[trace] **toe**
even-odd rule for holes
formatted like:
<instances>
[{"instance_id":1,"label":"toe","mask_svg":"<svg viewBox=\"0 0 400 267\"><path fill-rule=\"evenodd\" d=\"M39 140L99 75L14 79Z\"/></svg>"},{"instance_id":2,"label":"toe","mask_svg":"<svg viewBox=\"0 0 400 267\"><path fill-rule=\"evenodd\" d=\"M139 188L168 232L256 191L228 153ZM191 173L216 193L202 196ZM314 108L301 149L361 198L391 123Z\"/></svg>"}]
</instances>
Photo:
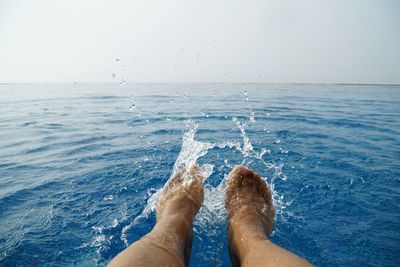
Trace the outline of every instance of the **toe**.
<instances>
[{"instance_id":1,"label":"toe","mask_svg":"<svg viewBox=\"0 0 400 267\"><path fill-rule=\"evenodd\" d=\"M180 172L175 173L171 179L171 183L174 184L182 182L184 173L183 171L178 171Z\"/></svg>"},{"instance_id":2,"label":"toe","mask_svg":"<svg viewBox=\"0 0 400 267\"><path fill-rule=\"evenodd\" d=\"M262 195L264 199L267 203L272 203L272 192L266 183L264 182L261 188Z\"/></svg>"},{"instance_id":3,"label":"toe","mask_svg":"<svg viewBox=\"0 0 400 267\"><path fill-rule=\"evenodd\" d=\"M196 176L200 176L200 169L198 165L194 164L192 166L191 164L189 171L191 175Z\"/></svg>"},{"instance_id":4,"label":"toe","mask_svg":"<svg viewBox=\"0 0 400 267\"><path fill-rule=\"evenodd\" d=\"M231 174L237 173L236 174L242 175L246 176L244 175L249 175L252 171L248 169L248 168L243 165L237 165L232 169Z\"/></svg>"},{"instance_id":5,"label":"toe","mask_svg":"<svg viewBox=\"0 0 400 267\"><path fill-rule=\"evenodd\" d=\"M243 176L240 174L235 173L231 173L230 177L229 178L229 187L233 187L238 188L236 187L241 187L243 179Z\"/></svg>"},{"instance_id":6,"label":"toe","mask_svg":"<svg viewBox=\"0 0 400 267\"><path fill-rule=\"evenodd\" d=\"M253 187L254 183L253 175L247 175L243 177L242 181L242 185L245 187Z\"/></svg>"},{"instance_id":7,"label":"toe","mask_svg":"<svg viewBox=\"0 0 400 267\"><path fill-rule=\"evenodd\" d=\"M259 190L261 189L261 178L259 174L255 173L253 173L253 187L256 189L257 193L261 193L263 191Z\"/></svg>"}]
</instances>

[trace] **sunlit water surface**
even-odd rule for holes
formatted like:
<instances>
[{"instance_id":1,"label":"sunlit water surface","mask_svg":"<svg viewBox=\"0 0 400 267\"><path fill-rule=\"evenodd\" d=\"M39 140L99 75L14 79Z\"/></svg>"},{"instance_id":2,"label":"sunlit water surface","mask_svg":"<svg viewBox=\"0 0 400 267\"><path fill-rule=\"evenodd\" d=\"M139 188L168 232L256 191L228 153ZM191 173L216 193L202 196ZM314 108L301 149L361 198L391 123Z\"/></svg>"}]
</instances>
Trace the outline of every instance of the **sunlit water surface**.
<instances>
[{"instance_id":1,"label":"sunlit water surface","mask_svg":"<svg viewBox=\"0 0 400 267\"><path fill-rule=\"evenodd\" d=\"M271 240L320 266L399 266L400 259L400 86L221 84L146 84L104 85L89 84L85 85L0 85L0 266L103 266L120 251L149 231L155 223L154 208L158 190L163 187L173 171L192 162L202 165L207 179L204 205L196 218L191 266L229 266L223 193L223 180L235 164L242 163L259 172L273 188L277 212L276 223Z\"/></svg>"}]
</instances>

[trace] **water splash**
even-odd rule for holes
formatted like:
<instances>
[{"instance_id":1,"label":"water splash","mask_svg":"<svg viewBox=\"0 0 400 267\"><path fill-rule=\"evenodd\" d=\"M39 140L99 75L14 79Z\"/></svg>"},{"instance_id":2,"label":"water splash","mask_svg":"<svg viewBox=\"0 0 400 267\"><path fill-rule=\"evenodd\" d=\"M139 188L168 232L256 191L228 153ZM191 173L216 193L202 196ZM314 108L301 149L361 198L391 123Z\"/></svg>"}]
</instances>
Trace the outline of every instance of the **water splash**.
<instances>
[{"instance_id":1,"label":"water splash","mask_svg":"<svg viewBox=\"0 0 400 267\"><path fill-rule=\"evenodd\" d=\"M119 84L121 85L119 86L124 86L127 82L124 78L121 78Z\"/></svg>"},{"instance_id":2,"label":"water splash","mask_svg":"<svg viewBox=\"0 0 400 267\"><path fill-rule=\"evenodd\" d=\"M129 111L132 112L136 112L139 117L143 116L142 115L142 112L140 108L137 105L136 101L135 96L131 96L131 104L129 108Z\"/></svg>"},{"instance_id":3,"label":"water splash","mask_svg":"<svg viewBox=\"0 0 400 267\"><path fill-rule=\"evenodd\" d=\"M185 123L188 130L184 133L183 137L183 141L181 150L176 160L173 170L174 174L182 170L189 169L190 166L196 164L197 159L207 154L208 150L214 147L216 145L212 143L205 143L198 141L194 140L195 134L198 127L198 124L191 120L187 120ZM207 178L212 173L205 173ZM211 165L207 167L209 169Z\"/></svg>"},{"instance_id":4,"label":"water splash","mask_svg":"<svg viewBox=\"0 0 400 267\"><path fill-rule=\"evenodd\" d=\"M178 172L189 169L192 165L197 164L198 159L205 156L212 149L221 149L226 148L233 149L240 152L243 159L242 164L247 165L256 160L260 161L266 168L272 170L273 174L270 178L262 177L269 185L273 193L273 200L277 211L277 215L283 215L283 211L287 206L284 200L284 196L279 194L275 189L275 180L278 178L286 181L287 177L282 173L283 163L278 164L271 160L267 161L263 158L272 151L266 148L261 148L260 151L256 151L246 133L247 124L243 123L237 118L232 118L241 133L242 143L235 141L226 141L217 143L203 142L195 140L198 124L191 120L187 120L185 124L187 128L183 135L182 146L181 150L175 162L171 177ZM204 200L203 205L196 218L194 225L200 228L208 228L219 223L226 218L226 211L224 205L224 186L227 180L227 175L226 175L216 187L207 185L204 190ZM149 195L146 206L140 215L135 218L132 223L123 228L121 237L127 246L126 233L132 226L136 224L142 219L146 218L156 210L158 197L163 188L159 188ZM206 164L199 166L205 181L212 173L214 165L210 164ZM224 162L227 167L231 168L234 166L229 164L226 158ZM165 183L164 188L170 181L171 178Z\"/></svg>"},{"instance_id":5,"label":"water splash","mask_svg":"<svg viewBox=\"0 0 400 267\"><path fill-rule=\"evenodd\" d=\"M254 152L254 151L253 147L248 136L246 135L245 128L246 125L241 123L239 119L235 118L233 118L233 120L236 124L239 129L240 129L242 138L243 138L243 148L239 150L243 153L244 159L245 159L252 155L249 153Z\"/></svg>"},{"instance_id":6,"label":"water splash","mask_svg":"<svg viewBox=\"0 0 400 267\"><path fill-rule=\"evenodd\" d=\"M128 239L127 237L127 233L132 227L140 222L140 220L147 218L151 213L155 212L157 205L157 201L162 188L156 189L156 190L152 188L148 191L149 198L148 198L146 206L140 215L135 218L132 222L122 228L120 239L121 237L121 239L128 248L129 245Z\"/></svg>"},{"instance_id":7,"label":"water splash","mask_svg":"<svg viewBox=\"0 0 400 267\"><path fill-rule=\"evenodd\" d=\"M245 101L248 108L250 112L249 120L251 123L255 123L256 122L255 113L252 108L252 107L249 102L248 92L246 91L244 91L243 94L245 97Z\"/></svg>"}]
</instances>

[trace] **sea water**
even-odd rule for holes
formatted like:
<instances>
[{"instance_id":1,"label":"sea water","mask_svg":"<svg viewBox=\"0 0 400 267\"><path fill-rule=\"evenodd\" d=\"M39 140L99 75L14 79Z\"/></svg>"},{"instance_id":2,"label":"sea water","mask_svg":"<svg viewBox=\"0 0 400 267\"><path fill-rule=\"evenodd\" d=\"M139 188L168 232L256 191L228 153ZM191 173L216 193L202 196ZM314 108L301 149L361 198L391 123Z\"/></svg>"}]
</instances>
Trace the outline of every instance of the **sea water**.
<instances>
[{"instance_id":1,"label":"sea water","mask_svg":"<svg viewBox=\"0 0 400 267\"><path fill-rule=\"evenodd\" d=\"M243 164L257 171L271 186L277 213L271 241L298 254L318 266L399 266L400 260L400 86L231 84L126 84L122 86L111 84L62 84L0 85L0 266L104 266L117 254L149 231L154 224L157 195L173 173L194 163L200 165L205 179L205 201L195 220L191 266L231 266L227 249L226 220L223 190L227 175L236 164Z\"/></svg>"}]
</instances>

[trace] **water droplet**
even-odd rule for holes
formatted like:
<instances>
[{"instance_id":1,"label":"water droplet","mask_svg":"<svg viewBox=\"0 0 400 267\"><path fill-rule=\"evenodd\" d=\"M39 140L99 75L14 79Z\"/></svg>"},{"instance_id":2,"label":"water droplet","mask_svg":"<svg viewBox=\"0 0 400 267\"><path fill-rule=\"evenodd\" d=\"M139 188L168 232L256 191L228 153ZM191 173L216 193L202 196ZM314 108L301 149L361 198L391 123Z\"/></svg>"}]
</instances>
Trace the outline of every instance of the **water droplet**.
<instances>
[{"instance_id":1,"label":"water droplet","mask_svg":"<svg viewBox=\"0 0 400 267\"><path fill-rule=\"evenodd\" d=\"M250 122L255 123L256 121L255 116L255 112L251 112L250 121Z\"/></svg>"},{"instance_id":2,"label":"water droplet","mask_svg":"<svg viewBox=\"0 0 400 267\"><path fill-rule=\"evenodd\" d=\"M134 104L132 104L129 109L129 111L132 111L136 109L136 105Z\"/></svg>"},{"instance_id":3,"label":"water droplet","mask_svg":"<svg viewBox=\"0 0 400 267\"><path fill-rule=\"evenodd\" d=\"M120 59L118 58L115 59L116 62L120 62Z\"/></svg>"},{"instance_id":4,"label":"water droplet","mask_svg":"<svg viewBox=\"0 0 400 267\"><path fill-rule=\"evenodd\" d=\"M113 195L109 195L105 197L104 196L104 200L112 200L113 199Z\"/></svg>"},{"instance_id":5,"label":"water droplet","mask_svg":"<svg viewBox=\"0 0 400 267\"><path fill-rule=\"evenodd\" d=\"M113 221L111 227L114 228L118 225L118 220L117 219L113 219Z\"/></svg>"},{"instance_id":6,"label":"water droplet","mask_svg":"<svg viewBox=\"0 0 400 267\"><path fill-rule=\"evenodd\" d=\"M280 153L284 154L288 154L288 150L285 149L280 147L280 149L279 147Z\"/></svg>"}]
</instances>

